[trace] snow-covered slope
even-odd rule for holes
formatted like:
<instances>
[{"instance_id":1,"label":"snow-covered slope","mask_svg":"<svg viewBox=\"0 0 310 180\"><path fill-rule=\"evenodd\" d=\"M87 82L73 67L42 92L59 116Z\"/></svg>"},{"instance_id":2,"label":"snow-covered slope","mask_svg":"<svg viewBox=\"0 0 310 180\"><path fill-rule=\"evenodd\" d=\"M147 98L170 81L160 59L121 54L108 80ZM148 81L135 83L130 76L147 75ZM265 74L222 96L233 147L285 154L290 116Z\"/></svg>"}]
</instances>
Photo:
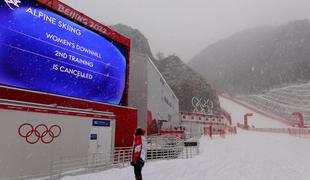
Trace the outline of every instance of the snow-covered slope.
<instances>
[{"instance_id":1,"label":"snow-covered slope","mask_svg":"<svg viewBox=\"0 0 310 180\"><path fill-rule=\"evenodd\" d=\"M258 128L285 128L289 127L283 123L257 113L251 110L239 105L234 102L222 97L220 97L220 101L222 108L226 110L227 112L231 113L233 124L240 123L244 124L244 115L247 113L253 113L253 116L249 117L248 119L248 123L251 127L253 125Z\"/></svg>"},{"instance_id":2,"label":"snow-covered slope","mask_svg":"<svg viewBox=\"0 0 310 180\"><path fill-rule=\"evenodd\" d=\"M143 176L145 180L297 180L310 180L310 168L309 164L310 160L310 139L295 137L284 134L280 134L253 132L238 130L238 135L226 136L225 139L218 137L213 138L212 140L206 137L201 138L200 142L201 148L201 154L192 159L182 160L183 159L171 160L164 160L152 162L148 162L143 169ZM129 180L134 179L133 170L132 166L120 169L111 169L100 173L69 177L64 177L63 180ZM226 100L220 99L223 106L232 113L232 117L236 120L240 118L243 114L249 111L239 105ZM253 116L259 117L256 125L280 127L283 124L277 124L262 116Z\"/></svg>"},{"instance_id":3,"label":"snow-covered slope","mask_svg":"<svg viewBox=\"0 0 310 180\"><path fill-rule=\"evenodd\" d=\"M246 96L242 97L242 99L254 105L263 110L268 111L283 117L290 119L296 119L296 117L292 116L292 112L302 112L305 120L306 124L310 125L310 83L306 83L308 84L293 85L285 87L274 89L266 92L262 94Z\"/></svg>"}]
</instances>

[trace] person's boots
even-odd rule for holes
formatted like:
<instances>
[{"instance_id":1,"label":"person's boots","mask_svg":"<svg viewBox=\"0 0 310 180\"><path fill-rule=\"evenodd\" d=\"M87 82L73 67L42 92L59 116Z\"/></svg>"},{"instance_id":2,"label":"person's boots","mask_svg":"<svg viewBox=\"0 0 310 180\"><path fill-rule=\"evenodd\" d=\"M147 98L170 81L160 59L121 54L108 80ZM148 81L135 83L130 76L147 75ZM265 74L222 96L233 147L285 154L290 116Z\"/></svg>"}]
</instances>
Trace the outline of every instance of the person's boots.
<instances>
[{"instance_id":1,"label":"person's boots","mask_svg":"<svg viewBox=\"0 0 310 180\"><path fill-rule=\"evenodd\" d=\"M142 178L143 177L139 176L134 177L137 179L135 180L142 180Z\"/></svg>"}]
</instances>

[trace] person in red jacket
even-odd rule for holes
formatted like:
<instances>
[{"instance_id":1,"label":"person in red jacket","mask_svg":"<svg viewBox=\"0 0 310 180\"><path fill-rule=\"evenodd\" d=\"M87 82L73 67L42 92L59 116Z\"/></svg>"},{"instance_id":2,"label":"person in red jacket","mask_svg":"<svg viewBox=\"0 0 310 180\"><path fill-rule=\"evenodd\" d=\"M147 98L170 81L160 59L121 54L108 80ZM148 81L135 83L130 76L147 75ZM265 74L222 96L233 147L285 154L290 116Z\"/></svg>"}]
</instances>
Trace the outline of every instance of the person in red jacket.
<instances>
[{"instance_id":1,"label":"person in red jacket","mask_svg":"<svg viewBox=\"0 0 310 180\"><path fill-rule=\"evenodd\" d=\"M141 128L137 128L134 135L134 138L132 150L132 157L131 164L134 168L134 172L136 180L142 180L142 168L144 165L146 157L146 148L147 144L145 136L144 137L145 131Z\"/></svg>"}]
</instances>

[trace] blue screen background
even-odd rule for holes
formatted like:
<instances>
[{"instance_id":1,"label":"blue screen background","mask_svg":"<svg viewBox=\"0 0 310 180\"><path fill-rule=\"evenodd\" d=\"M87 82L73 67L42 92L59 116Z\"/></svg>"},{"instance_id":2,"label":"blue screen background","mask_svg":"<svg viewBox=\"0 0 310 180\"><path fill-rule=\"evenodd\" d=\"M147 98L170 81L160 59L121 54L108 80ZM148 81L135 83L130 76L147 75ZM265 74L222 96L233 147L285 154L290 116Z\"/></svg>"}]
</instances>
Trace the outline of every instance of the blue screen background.
<instances>
[{"instance_id":1,"label":"blue screen background","mask_svg":"<svg viewBox=\"0 0 310 180\"><path fill-rule=\"evenodd\" d=\"M18 8L12 10L2 1L0 7L0 84L25 89L78 98L113 104L121 104L124 98L126 79L126 62L127 50L113 42L53 12L29 2L23 1ZM79 50L70 46L57 42L47 38L46 33L52 34L60 38L100 53L101 58ZM83 72L92 75L91 79L84 78L80 77L53 69L55 64L59 67L63 67ZM92 63L94 67L72 61L72 60L56 56L56 50ZM81 36L57 26L59 21L81 30ZM39 12L56 19L56 25L36 16ZM29 7L31 7L33 14L26 12Z\"/></svg>"}]
</instances>

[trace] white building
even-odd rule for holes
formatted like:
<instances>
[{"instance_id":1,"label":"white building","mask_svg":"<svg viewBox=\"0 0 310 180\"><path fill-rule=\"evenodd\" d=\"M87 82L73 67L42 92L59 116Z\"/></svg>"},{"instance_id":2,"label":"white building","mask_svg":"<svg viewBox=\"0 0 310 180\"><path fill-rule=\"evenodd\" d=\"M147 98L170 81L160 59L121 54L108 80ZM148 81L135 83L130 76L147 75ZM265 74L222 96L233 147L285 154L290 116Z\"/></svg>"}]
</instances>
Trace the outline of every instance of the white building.
<instances>
[{"instance_id":1,"label":"white building","mask_svg":"<svg viewBox=\"0 0 310 180\"><path fill-rule=\"evenodd\" d=\"M147 129L148 134L154 134L158 133L158 129L161 127L162 130L173 128L175 126L179 126L179 101L172 90L163 77L150 58L146 55L132 52L130 61L129 94L129 106L136 107L138 110L138 125L143 128Z\"/></svg>"}]
</instances>

